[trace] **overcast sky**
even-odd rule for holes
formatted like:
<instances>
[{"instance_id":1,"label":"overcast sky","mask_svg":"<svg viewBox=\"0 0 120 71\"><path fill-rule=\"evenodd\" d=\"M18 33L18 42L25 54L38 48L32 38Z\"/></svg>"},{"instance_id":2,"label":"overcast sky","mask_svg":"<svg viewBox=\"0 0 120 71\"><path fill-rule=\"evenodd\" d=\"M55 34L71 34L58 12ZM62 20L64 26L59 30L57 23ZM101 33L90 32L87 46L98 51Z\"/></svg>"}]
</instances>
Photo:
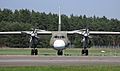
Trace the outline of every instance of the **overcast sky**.
<instances>
[{"instance_id":1,"label":"overcast sky","mask_svg":"<svg viewBox=\"0 0 120 71\"><path fill-rule=\"evenodd\" d=\"M110 19L111 18L116 18L120 20L120 0L0 0L0 7L1 9L6 8L14 10L17 9L26 9L26 8L31 10L35 10L36 11L49 13L50 12L54 13L58 13L58 9L59 5L61 6L61 10L62 14L65 14L69 16L71 14L80 16L78 15L84 15L84 14L88 16L93 16L95 15L100 17L105 16Z\"/></svg>"}]
</instances>

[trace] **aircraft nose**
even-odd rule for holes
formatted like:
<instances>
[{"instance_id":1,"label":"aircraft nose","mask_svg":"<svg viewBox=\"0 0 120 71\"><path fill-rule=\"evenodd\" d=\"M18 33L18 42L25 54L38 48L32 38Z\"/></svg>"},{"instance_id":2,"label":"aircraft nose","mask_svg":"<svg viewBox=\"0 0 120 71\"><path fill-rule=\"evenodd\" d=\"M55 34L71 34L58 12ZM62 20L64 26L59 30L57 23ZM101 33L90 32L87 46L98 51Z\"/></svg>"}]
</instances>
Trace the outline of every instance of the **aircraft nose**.
<instances>
[{"instance_id":1,"label":"aircraft nose","mask_svg":"<svg viewBox=\"0 0 120 71\"><path fill-rule=\"evenodd\" d=\"M60 48L58 47L64 48L65 46L65 42L62 40L55 40L54 45L53 43L54 48Z\"/></svg>"}]
</instances>

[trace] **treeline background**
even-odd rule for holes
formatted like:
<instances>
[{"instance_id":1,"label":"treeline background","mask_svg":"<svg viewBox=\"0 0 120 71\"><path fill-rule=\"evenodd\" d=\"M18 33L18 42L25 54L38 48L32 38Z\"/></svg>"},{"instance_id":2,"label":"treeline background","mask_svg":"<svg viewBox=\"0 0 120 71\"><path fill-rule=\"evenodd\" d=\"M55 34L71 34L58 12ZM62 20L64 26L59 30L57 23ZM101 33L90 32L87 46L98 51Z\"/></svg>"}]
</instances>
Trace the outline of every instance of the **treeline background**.
<instances>
[{"instance_id":1,"label":"treeline background","mask_svg":"<svg viewBox=\"0 0 120 71\"><path fill-rule=\"evenodd\" d=\"M44 30L54 31L58 29L58 16L57 14L49 13L48 14L44 12L40 13L33 10L31 11L27 9L22 9L13 11L9 9L0 9L0 30L1 32L6 31L20 31L31 30L31 28L43 29ZM74 16L72 13L69 17L63 14L62 15L62 30L66 31L83 29L87 27L92 31L119 31L120 33L120 21L117 19L111 18L113 19L107 19L105 16L101 17L92 16L94 17L87 17L86 15ZM27 35L0 35L0 47L14 47L25 48L29 46L29 36ZM120 36L118 35L100 35L92 36L91 34L92 38L91 41L94 46L119 46L120 44ZM42 36L44 35L40 36L39 42L37 47L40 48L49 48L49 41L51 36L49 35ZM74 47L78 48L82 47L82 45L81 41L82 37L81 35L76 35L70 35L69 37L71 41L71 44L74 44Z\"/></svg>"}]
</instances>

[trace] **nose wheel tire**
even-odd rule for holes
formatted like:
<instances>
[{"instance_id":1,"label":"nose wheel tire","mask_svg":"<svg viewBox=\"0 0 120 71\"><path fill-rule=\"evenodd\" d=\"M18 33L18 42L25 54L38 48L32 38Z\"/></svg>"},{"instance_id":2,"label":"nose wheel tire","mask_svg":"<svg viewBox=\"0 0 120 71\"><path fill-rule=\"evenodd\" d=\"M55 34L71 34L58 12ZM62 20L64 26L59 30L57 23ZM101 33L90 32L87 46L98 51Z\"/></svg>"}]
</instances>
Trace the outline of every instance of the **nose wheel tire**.
<instances>
[{"instance_id":1,"label":"nose wheel tire","mask_svg":"<svg viewBox=\"0 0 120 71\"><path fill-rule=\"evenodd\" d=\"M31 53L31 55L34 55L34 50L32 48Z\"/></svg>"},{"instance_id":2,"label":"nose wheel tire","mask_svg":"<svg viewBox=\"0 0 120 71\"><path fill-rule=\"evenodd\" d=\"M88 49L82 49L82 55L84 56L88 56Z\"/></svg>"},{"instance_id":3,"label":"nose wheel tire","mask_svg":"<svg viewBox=\"0 0 120 71\"><path fill-rule=\"evenodd\" d=\"M38 55L38 50L36 49L32 49L31 51L31 55Z\"/></svg>"},{"instance_id":4,"label":"nose wheel tire","mask_svg":"<svg viewBox=\"0 0 120 71\"><path fill-rule=\"evenodd\" d=\"M63 51L62 50L58 50L57 55L62 56L63 55Z\"/></svg>"}]
</instances>

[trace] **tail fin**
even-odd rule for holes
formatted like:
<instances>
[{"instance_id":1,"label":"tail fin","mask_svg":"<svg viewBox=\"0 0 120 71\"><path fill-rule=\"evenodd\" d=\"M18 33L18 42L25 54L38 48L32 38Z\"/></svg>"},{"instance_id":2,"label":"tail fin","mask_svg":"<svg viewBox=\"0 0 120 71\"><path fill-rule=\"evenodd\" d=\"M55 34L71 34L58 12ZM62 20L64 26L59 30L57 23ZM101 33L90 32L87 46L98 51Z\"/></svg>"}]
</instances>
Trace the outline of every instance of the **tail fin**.
<instances>
[{"instance_id":1,"label":"tail fin","mask_svg":"<svg viewBox=\"0 0 120 71\"><path fill-rule=\"evenodd\" d=\"M60 7L59 8L59 20L58 31L61 31L61 18Z\"/></svg>"}]
</instances>

